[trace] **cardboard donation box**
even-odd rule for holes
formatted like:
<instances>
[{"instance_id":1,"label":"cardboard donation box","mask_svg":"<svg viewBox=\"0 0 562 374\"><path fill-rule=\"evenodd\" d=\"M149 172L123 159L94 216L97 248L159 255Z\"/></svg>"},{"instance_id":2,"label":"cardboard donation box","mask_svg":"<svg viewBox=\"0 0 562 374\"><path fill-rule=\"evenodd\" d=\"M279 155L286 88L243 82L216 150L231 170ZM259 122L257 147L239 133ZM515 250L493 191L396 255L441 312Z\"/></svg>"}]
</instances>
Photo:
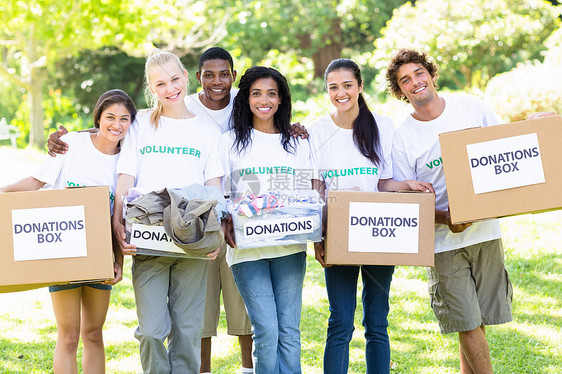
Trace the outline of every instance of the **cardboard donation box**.
<instances>
[{"instance_id":1,"label":"cardboard donation box","mask_svg":"<svg viewBox=\"0 0 562 374\"><path fill-rule=\"evenodd\" d=\"M192 258L209 259L208 257L204 256L199 257L188 255L183 249L176 245L166 231L165 227L160 225L148 225L126 221L126 228L127 242L128 242L137 246L137 254L157 256Z\"/></svg>"},{"instance_id":2,"label":"cardboard donation box","mask_svg":"<svg viewBox=\"0 0 562 374\"><path fill-rule=\"evenodd\" d=\"M338 265L407 265L430 266L434 265L434 239L435 195L427 193L403 193L344 191L331 191L327 192L327 229L324 242L325 246L325 260L327 264Z\"/></svg>"},{"instance_id":3,"label":"cardboard donation box","mask_svg":"<svg viewBox=\"0 0 562 374\"><path fill-rule=\"evenodd\" d=\"M452 223L456 223L529 213L535 213L562 208L562 195L559 190L562 183L562 169L560 165L562 158L562 116L548 117L500 125L468 129L440 134L440 142Z\"/></svg>"},{"instance_id":4,"label":"cardboard donation box","mask_svg":"<svg viewBox=\"0 0 562 374\"><path fill-rule=\"evenodd\" d=\"M224 239L219 218L222 212L226 210L226 202L220 188L194 184L180 188L165 188L157 191L141 192L132 188L123 199L123 215L125 222L126 237L127 242L136 246L136 253L142 255L174 257L211 260L207 255L223 245Z\"/></svg>"},{"instance_id":5,"label":"cardboard donation box","mask_svg":"<svg viewBox=\"0 0 562 374\"><path fill-rule=\"evenodd\" d=\"M279 196L275 194L267 194L258 196L246 197L242 199L229 199L229 208L232 218L237 249L275 246L307 243L308 241L317 242L322 241L322 209L324 204L315 190L305 190L296 192L294 196Z\"/></svg>"},{"instance_id":6,"label":"cardboard donation box","mask_svg":"<svg viewBox=\"0 0 562 374\"><path fill-rule=\"evenodd\" d=\"M88 187L62 190L46 190L0 194L0 280L0 292L20 291L52 285L95 281L113 279L114 274L110 214L109 192L108 187Z\"/></svg>"}]
</instances>

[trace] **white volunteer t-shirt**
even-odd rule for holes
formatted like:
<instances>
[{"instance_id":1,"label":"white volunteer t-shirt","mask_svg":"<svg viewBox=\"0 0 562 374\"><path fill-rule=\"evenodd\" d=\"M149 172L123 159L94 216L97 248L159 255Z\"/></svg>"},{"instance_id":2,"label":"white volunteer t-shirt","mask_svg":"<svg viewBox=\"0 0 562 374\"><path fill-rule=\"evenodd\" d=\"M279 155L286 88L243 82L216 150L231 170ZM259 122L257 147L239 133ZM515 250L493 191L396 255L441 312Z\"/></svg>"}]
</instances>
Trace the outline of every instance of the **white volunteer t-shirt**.
<instances>
[{"instance_id":1,"label":"white volunteer t-shirt","mask_svg":"<svg viewBox=\"0 0 562 374\"><path fill-rule=\"evenodd\" d=\"M222 135L219 145L221 160L225 173L225 193L232 192L242 194L249 190L257 195L272 191L289 192L300 189L311 189L311 183L313 168L310 157L310 147L307 140L299 139L300 140L290 139L295 148L294 153L286 152L283 148L280 134L268 134L252 129L251 142L241 154L232 149L235 139L234 131L227 132ZM242 249L227 248L227 263L231 265L248 261L285 256L306 250L306 244Z\"/></svg>"},{"instance_id":2,"label":"white volunteer t-shirt","mask_svg":"<svg viewBox=\"0 0 562 374\"><path fill-rule=\"evenodd\" d=\"M449 206L439 140L440 133L470 128L497 124L499 120L492 110L485 103L475 96L464 94L444 96L445 102L445 108L443 113L436 119L429 121L419 121L409 115L395 133L393 156L395 178L398 180L413 179L432 183L436 193L436 210L447 210ZM435 224L435 253L457 249L502 237L498 220L489 220L474 223L462 233L452 233L446 224Z\"/></svg>"},{"instance_id":3,"label":"white volunteer t-shirt","mask_svg":"<svg viewBox=\"0 0 562 374\"><path fill-rule=\"evenodd\" d=\"M87 132L82 133L78 132L71 132L61 137L61 140L67 143L69 147L67 153L53 157L49 157L32 176L38 180L47 183L54 189L63 189L67 187L82 186L109 186L111 211L113 211L113 204L116 184L117 180L115 171L119 157L119 153L114 155L108 155L101 152L95 147L91 139L91 134Z\"/></svg>"},{"instance_id":4,"label":"white volunteer t-shirt","mask_svg":"<svg viewBox=\"0 0 562 374\"><path fill-rule=\"evenodd\" d=\"M194 184L203 184L209 180L224 175L217 149L217 145L221 134L218 128L198 117L194 117L190 119L175 119L162 117L157 130L150 123L150 109L138 113L125 138L122 146L121 155L117 167L117 174L127 174L135 177L135 186L147 191L156 191L166 187L173 188L179 188Z\"/></svg>"},{"instance_id":5,"label":"white volunteer t-shirt","mask_svg":"<svg viewBox=\"0 0 562 374\"><path fill-rule=\"evenodd\" d=\"M208 122L215 124L219 129L223 133L229 130L229 123L232 111L234 99L238 92L238 89L232 88L230 92L230 102L225 108L218 110L213 110L206 107L201 101L198 93L186 96L185 100L186 106L189 111L197 116L202 118Z\"/></svg>"},{"instance_id":6,"label":"white volunteer t-shirt","mask_svg":"<svg viewBox=\"0 0 562 374\"><path fill-rule=\"evenodd\" d=\"M352 129L343 129L336 125L330 115L323 117L312 123L308 129L314 163L318 173L317 177L325 183L327 190L349 189L357 187L362 191L377 192L379 179L392 179L392 141L394 128L390 118L374 113L379 133L379 156L381 160L380 165L375 165L367 158L361 154L354 142Z\"/></svg>"}]
</instances>

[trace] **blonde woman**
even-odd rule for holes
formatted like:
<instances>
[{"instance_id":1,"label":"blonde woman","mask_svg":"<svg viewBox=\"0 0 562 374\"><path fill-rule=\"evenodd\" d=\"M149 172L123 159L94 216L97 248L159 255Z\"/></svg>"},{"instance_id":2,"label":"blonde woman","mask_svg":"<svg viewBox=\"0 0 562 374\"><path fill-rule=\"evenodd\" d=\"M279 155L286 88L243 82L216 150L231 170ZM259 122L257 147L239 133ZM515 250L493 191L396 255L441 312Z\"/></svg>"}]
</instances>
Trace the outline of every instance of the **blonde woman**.
<instances>
[{"instance_id":1,"label":"blonde woman","mask_svg":"<svg viewBox=\"0 0 562 374\"><path fill-rule=\"evenodd\" d=\"M147 96L153 101L152 109L140 112L124 142L117 170L118 175L117 194L113 224L115 234L124 254L133 255L132 271L139 326L134 334L140 343L141 364L145 373L198 373L200 365L200 344L204 318L207 271L207 261L195 259L137 255L135 247L126 243L122 212L122 198L132 186L154 191L165 187L176 188L194 184L219 186L223 173L217 150L220 131L213 125L190 113L185 106L185 97L187 92L188 74L178 57L168 52L157 51L147 58L145 69ZM208 255L214 259L219 250Z\"/></svg>"}]
</instances>

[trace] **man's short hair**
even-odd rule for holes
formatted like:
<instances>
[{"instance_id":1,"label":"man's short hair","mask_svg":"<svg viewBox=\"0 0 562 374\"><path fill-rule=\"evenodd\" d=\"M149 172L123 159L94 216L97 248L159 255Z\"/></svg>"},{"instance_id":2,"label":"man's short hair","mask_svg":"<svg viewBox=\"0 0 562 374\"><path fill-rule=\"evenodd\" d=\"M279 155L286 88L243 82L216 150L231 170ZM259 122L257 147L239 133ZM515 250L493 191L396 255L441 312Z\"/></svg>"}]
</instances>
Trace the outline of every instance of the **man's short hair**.
<instances>
[{"instance_id":1,"label":"man's short hair","mask_svg":"<svg viewBox=\"0 0 562 374\"><path fill-rule=\"evenodd\" d=\"M199 72L201 72L202 67L204 63L209 60L216 60L214 59L224 60L229 62L231 73L234 69L233 64L233 59L229 52L222 48L218 47L211 47L201 54L199 61Z\"/></svg>"},{"instance_id":2,"label":"man's short hair","mask_svg":"<svg viewBox=\"0 0 562 374\"><path fill-rule=\"evenodd\" d=\"M413 49L400 49L392 58L386 72L387 87L390 93L397 98L404 101L409 102L399 87L397 74L401 66L410 63L421 64L428 71L432 78L436 78L438 75L438 70L437 66L431 58L424 52L420 52ZM437 88L437 83L435 83L435 87Z\"/></svg>"}]
</instances>

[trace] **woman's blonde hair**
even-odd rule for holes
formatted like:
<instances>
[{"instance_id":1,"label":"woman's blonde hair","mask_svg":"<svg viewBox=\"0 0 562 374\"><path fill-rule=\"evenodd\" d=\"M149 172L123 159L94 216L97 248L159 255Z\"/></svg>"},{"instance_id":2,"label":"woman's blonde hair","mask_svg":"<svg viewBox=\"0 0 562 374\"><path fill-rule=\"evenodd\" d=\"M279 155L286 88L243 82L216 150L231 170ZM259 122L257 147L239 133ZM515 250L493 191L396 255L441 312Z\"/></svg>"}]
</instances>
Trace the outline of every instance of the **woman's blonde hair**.
<instances>
[{"instance_id":1,"label":"woman's blonde hair","mask_svg":"<svg viewBox=\"0 0 562 374\"><path fill-rule=\"evenodd\" d=\"M148 104L153 110L150 117L150 122L157 130L163 110L163 105L158 99L157 95L151 92L150 87L149 71L156 66L161 66L173 60L178 66L182 72L187 71L178 57L174 54L170 52L162 51L156 48L148 57L145 64L145 97Z\"/></svg>"}]
</instances>

